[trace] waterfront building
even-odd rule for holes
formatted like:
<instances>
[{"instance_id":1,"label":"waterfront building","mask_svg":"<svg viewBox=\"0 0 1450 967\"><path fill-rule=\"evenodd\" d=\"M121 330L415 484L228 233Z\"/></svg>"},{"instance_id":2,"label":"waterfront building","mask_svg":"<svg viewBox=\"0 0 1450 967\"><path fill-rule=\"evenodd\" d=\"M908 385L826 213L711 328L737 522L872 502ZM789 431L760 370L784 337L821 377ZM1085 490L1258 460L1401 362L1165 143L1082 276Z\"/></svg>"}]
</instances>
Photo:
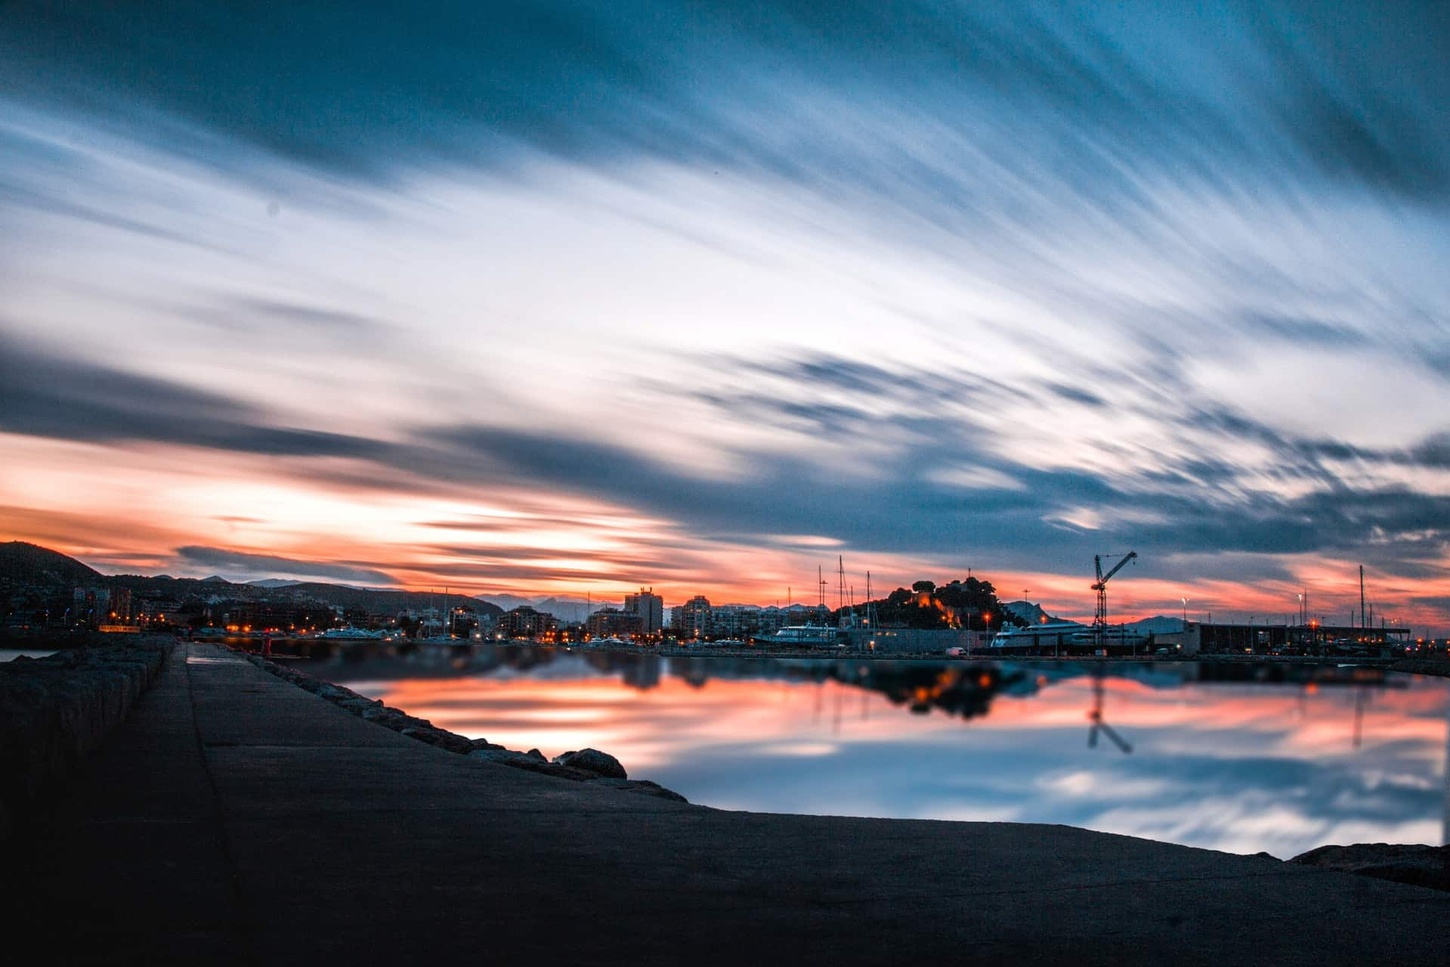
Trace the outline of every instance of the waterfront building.
<instances>
[{"instance_id":1,"label":"waterfront building","mask_svg":"<svg viewBox=\"0 0 1450 967\"><path fill-rule=\"evenodd\" d=\"M625 596L624 611L639 616L639 632L648 635L658 634L663 626L663 597L653 593L652 588L648 589L641 588L637 594L630 594Z\"/></svg>"},{"instance_id":2,"label":"waterfront building","mask_svg":"<svg viewBox=\"0 0 1450 967\"><path fill-rule=\"evenodd\" d=\"M556 633L558 629L558 621L554 615L539 611L527 605L523 605L506 612L498 619L497 628L499 633L510 638L527 638Z\"/></svg>"},{"instance_id":3,"label":"waterfront building","mask_svg":"<svg viewBox=\"0 0 1450 967\"><path fill-rule=\"evenodd\" d=\"M702 595L697 595L684 604L671 609L672 625L675 637L679 639L704 638L710 633L711 614L713 610L708 599Z\"/></svg>"},{"instance_id":4,"label":"waterfront building","mask_svg":"<svg viewBox=\"0 0 1450 967\"><path fill-rule=\"evenodd\" d=\"M762 608L752 605L723 605L712 608L708 633L711 638L744 639L761 633L761 622Z\"/></svg>"},{"instance_id":5,"label":"waterfront building","mask_svg":"<svg viewBox=\"0 0 1450 967\"><path fill-rule=\"evenodd\" d=\"M111 623L131 624L133 616L133 609L132 594L129 588L117 588L111 592L111 597L109 609Z\"/></svg>"},{"instance_id":6,"label":"waterfront building","mask_svg":"<svg viewBox=\"0 0 1450 967\"><path fill-rule=\"evenodd\" d=\"M606 607L590 614L585 624L588 633L591 638L629 637L643 632L643 623L641 615L632 611Z\"/></svg>"}]
</instances>

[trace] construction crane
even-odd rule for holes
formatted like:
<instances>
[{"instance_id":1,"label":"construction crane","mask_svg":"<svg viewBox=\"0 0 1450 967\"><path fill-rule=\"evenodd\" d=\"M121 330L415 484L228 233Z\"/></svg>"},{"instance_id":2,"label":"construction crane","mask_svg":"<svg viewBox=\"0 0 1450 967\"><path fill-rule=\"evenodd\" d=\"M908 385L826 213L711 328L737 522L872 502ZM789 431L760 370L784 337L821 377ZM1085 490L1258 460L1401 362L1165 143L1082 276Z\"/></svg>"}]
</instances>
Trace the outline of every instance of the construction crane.
<instances>
[{"instance_id":1,"label":"construction crane","mask_svg":"<svg viewBox=\"0 0 1450 967\"><path fill-rule=\"evenodd\" d=\"M1097 602L1096 613L1093 627L1095 646L1102 649L1105 645L1107 626L1107 605L1106 584L1118 571L1137 556L1136 551L1131 551L1105 574L1102 569L1102 559L1100 555L1095 555L1095 570L1097 581L1090 587L1097 592Z\"/></svg>"}]
</instances>

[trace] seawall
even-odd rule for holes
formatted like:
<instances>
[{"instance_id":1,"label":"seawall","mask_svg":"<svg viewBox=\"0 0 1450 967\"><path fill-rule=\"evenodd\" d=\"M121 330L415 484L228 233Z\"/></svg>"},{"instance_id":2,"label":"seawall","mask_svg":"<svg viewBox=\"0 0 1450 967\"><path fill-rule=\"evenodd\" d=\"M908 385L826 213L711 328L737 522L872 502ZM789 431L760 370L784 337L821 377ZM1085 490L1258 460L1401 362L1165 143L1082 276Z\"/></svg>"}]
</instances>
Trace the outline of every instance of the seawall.
<instances>
[{"instance_id":1,"label":"seawall","mask_svg":"<svg viewBox=\"0 0 1450 967\"><path fill-rule=\"evenodd\" d=\"M0 665L0 841L29 820L35 810L127 714L161 668L174 643L168 639L149 638L73 649L38 659L20 658Z\"/></svg>"}]
</instances>

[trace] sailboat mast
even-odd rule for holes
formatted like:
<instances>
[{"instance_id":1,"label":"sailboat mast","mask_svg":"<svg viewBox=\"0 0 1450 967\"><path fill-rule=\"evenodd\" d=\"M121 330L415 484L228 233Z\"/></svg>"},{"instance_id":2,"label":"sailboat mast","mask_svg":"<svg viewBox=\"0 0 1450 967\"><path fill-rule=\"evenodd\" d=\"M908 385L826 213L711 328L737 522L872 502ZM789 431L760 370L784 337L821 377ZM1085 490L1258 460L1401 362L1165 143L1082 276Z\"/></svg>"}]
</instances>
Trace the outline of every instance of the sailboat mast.
<instances>
[{"instance_id":1,"label":"sailboat mast","mask_svg":"<svg viewBox=\"0 0 1450 967\"><path fill-rule=\"evenodd\" d=\"M1367 630L1366 619L1366 613L1364 583L1364 568L1361 564L1359 567L1360 599L1360 626L1362 630Z\"/></svg>"}]
</instances>

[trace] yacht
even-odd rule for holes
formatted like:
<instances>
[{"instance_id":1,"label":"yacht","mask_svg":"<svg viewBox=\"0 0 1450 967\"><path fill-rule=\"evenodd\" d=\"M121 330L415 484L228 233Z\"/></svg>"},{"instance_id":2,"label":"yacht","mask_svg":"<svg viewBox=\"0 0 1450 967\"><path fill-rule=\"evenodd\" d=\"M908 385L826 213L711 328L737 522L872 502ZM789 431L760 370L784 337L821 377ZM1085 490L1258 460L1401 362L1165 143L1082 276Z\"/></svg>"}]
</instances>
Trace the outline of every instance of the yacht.
<instances>
[{"instance_id":1,"label":"yacht","mask_svg":"<svg viewBox=\"0 0 1450 967\"><path fill-rule=\"evenodd\" d=\"M992 650L1052 649L1070 646L1081 648L1091 648L1099 643L1092 626L1068 621L1057 621L1006 629L996 634L988 647ZM1140 645L1147 642L1150 636L1143 632L1119 626L1112 626L1105 629L1102 639L1103 646L1119 647Z\"/></svg>"},{"instance_id":2,"label":"yacht","mask_svg":"<svg viewBox=\"0 0 1450 967\"><path fill-rule=\"evenodd\" d=\"M332 628L325 630L316 636L321 639L332 640L353 640L357 641L378 640L387 640L391 637L381 630L372 630L360 629L350 626L339 628Z\"/></svg>"},{"instance_id":3,"label":"yacht","mask_svg":"<svg viewBox=\"0 0 1450 967\"><path fill-rule=\"evenodd\" d=\"M1053 621L1021 627L1004 628L993 637L988 647L992 650L1010 650L1061 647L1071 645L1091 645L1093 635L1091 627L1077 622L1065 621Z\"/></svg>"},{"instance_id":4,"label":"yacht","mask_svg":"<svg viewBox=\"0 0 1450 967\"><path fill-rule=\"evenodd\" d=\"M782 627L772 635L763 639L756 639L760 643L774 646L791 647L831 647L840 645L840 639L837 630L826 626L805 625Z\"/></svg>"}]
</instances>

